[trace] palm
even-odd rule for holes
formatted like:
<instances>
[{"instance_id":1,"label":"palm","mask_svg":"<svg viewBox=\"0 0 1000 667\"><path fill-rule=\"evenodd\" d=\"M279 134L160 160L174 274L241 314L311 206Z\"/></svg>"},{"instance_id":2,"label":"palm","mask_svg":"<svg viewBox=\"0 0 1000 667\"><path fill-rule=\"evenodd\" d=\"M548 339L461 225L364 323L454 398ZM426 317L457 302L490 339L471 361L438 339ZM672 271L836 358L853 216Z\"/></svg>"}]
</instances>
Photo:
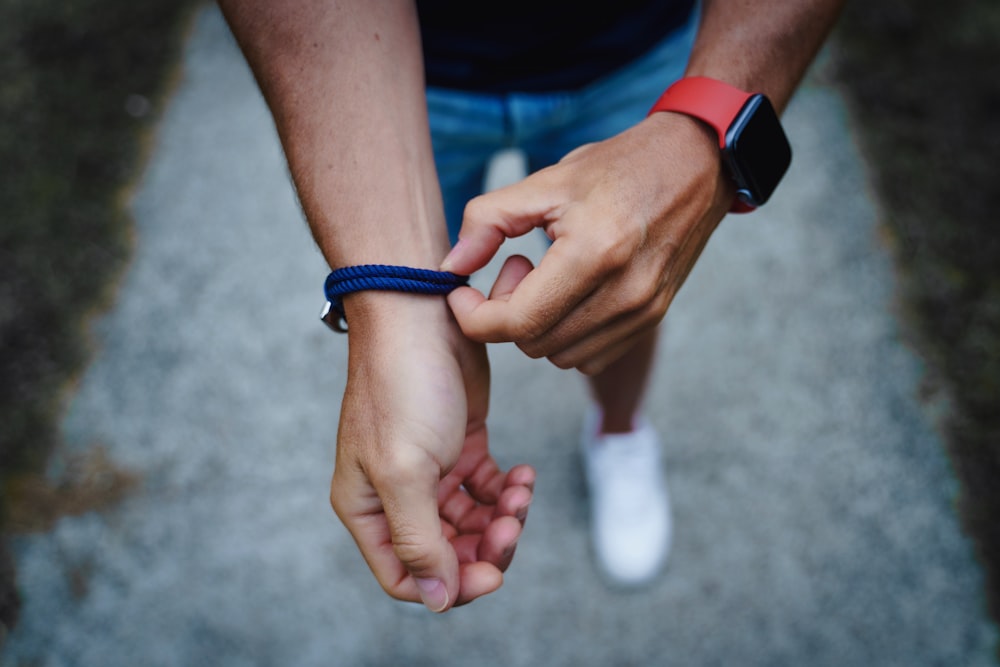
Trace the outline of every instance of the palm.
<instances>
[{"instance_id":1,"label":"palm","mask_svg":"<svg viewBox=\"0 0 1000 667\"><path fill-rule=\"evenodd\" d=\"M525 465L504 474L489 453L485 422L488 406L489 370L484 347L458 336L424 336L403 346L389 346L381 350L375 365L353 363L343 406L336 467L331 495L336 511L351 532L380 583L395 598L418 600L411 571L430 549L452 564L459 580L457 603L467 602L497 588L511 559L531 494L534 472ZM372 396L382 397L374 406Z\"/></svg>"}]
</instances>

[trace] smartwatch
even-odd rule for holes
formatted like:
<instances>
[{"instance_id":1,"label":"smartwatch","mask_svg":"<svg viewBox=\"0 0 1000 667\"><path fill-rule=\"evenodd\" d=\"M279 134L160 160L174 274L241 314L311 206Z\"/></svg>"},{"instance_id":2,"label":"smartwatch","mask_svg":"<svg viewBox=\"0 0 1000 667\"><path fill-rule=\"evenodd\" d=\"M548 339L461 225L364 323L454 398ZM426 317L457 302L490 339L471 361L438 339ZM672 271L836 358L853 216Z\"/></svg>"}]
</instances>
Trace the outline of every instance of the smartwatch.
<instances>
[{"instance_id":1,"label":"smartwatch","mask_svg":"<svg viewBox=\"0 0 1000 667\"><path fill-rule=\"evenodd\" d=\"M686 77L677 81L662 94L649 112L672 111L691 116L706 123L716 131L725 166L738 187L735 200L731 212L748 212L764 204L771 195L787 170L791 160L791 148L772 104L764 94L746 92L715 79L704 77Z\"/></svg>"}]
</instances>

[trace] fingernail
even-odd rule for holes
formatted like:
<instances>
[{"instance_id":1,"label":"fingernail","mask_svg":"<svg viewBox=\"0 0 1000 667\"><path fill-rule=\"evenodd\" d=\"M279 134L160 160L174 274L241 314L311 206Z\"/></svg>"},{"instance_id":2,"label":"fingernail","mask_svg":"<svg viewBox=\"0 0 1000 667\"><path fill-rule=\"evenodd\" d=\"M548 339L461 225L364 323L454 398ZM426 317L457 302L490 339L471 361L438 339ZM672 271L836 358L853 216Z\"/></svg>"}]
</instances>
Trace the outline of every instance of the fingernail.
<instances>
[{"instance_id":1,"label":"fingernail","mask_svg":"<svg viewBox=\"0 0 1000 667\"><path fill-rule=\"evenodd\" d=\"M442 271L451 271L454 263L453 257L460 252L466 241L459 239L455 245L446 256L440 267Z\"/></svg>"},{"instance_id":2,"label":"fingernail","mask_svg":"<svg viewBox=\"0 0 1000 667\"><path fill-rule=\"evenodd\" d=\"M416 578L415 579L423 604L430 610L437 613L442 611L447 607L449 600L448 592L442 581L438 579Z\"/></svg>"},{"instance_id":3,"label":"fingernail","mask_svg":"<svg viewBox=\"0 0 1000 667\"><path fill-rule=\"evenodd\" d=\"M515 517L518 520L523 523L526 519L529 509L528 505L521 508L516 512Z\"/></svg>"}]
</instances>

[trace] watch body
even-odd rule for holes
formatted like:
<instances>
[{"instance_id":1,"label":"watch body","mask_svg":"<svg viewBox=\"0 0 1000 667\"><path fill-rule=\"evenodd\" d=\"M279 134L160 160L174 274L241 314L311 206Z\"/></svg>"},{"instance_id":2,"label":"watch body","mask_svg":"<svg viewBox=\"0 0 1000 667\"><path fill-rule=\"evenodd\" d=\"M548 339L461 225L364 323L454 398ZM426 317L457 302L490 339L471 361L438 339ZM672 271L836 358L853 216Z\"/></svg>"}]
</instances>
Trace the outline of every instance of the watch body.
<instances>
[{"instance_id":1,"label":"watch body","mask_svg":"<svg viewBox=\"0 0 1000 667\"><path fill-rule=\"evenodd\" d=\"M672 111L689 115L705 122L716 131L727 170L736 183L737 199L732 208L733 212L745 212L764 204L770 197L788 168L791 160L791 148L772 104L764 94L746 92L717 80L705 77L687 77L679 80L666 90L649 112Z\"/></svg>"}]
</instances>

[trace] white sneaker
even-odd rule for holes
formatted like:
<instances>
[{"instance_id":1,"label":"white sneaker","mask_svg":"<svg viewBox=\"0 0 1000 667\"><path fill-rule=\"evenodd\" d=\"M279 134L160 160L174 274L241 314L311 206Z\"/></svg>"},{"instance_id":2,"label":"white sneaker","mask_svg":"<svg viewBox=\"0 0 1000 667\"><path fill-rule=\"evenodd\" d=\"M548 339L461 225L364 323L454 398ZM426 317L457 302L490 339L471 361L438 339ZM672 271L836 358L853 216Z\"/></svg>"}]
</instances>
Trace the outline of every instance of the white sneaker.
<instances>
[{"instance_id":1,"label":"white sneaker","mask_svg":"<svg viewBox=\"0 0 1000 667\"><path fill-rule=\"evenodd\" d=\"M612 583L624 586L639 586L652 580L663 567L670 549L672 529L668 493L663 473L659 440L652 426L644 419L640 420L635 431L625 434L600 434L598 410L591 410L585 421L581 442L584 467L590 495L592 537L598 565Z\"/></svg>"}]
</instances>

